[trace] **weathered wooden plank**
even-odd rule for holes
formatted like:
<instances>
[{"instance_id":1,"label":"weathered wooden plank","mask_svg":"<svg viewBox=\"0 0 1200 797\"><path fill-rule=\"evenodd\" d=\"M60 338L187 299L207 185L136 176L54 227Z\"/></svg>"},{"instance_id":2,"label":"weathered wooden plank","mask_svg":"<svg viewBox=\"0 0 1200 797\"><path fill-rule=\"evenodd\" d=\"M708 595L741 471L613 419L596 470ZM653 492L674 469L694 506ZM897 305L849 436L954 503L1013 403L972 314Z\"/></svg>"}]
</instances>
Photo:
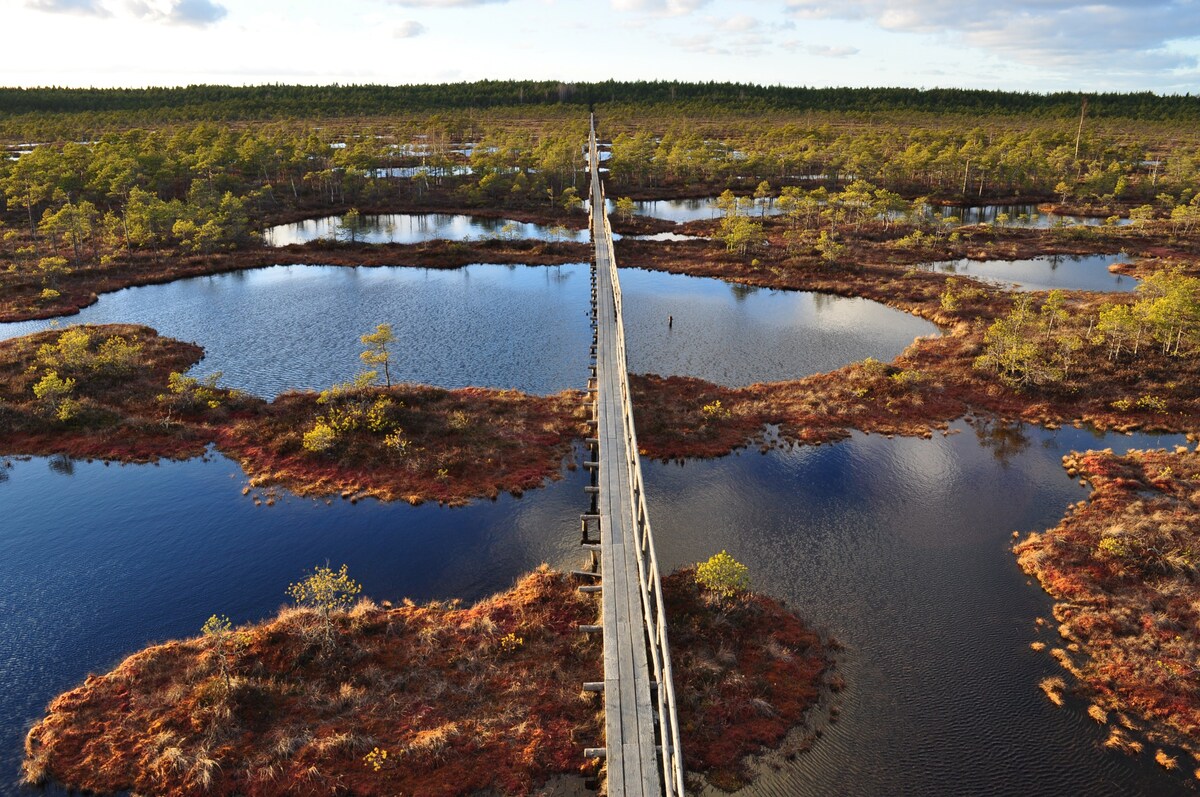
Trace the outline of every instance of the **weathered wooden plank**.
<instances>
[{"instance_id":1,"label":"weathered wooden plank","mask_svg":"<svg viewBox=\"0 0 1200 797\"><path fill-rule=\"evenodd\" d=\"M606 717L607 785L609 795L661 795L660 768L655 745L652 679L647 655L643 587L639 575L640 542L636 538L636 506L630 462L622 388L624 359L615 322L618 310L614 292L612 268L603 215L603 202L597 172L592 174L593 231L596 267L593 275L595 312L594 377L596 396L594 427L596 450L596 483L601 545L600 556L603 587L601 594L601 621L604 631L604 700Z\"/></svg>"}]
</instances>

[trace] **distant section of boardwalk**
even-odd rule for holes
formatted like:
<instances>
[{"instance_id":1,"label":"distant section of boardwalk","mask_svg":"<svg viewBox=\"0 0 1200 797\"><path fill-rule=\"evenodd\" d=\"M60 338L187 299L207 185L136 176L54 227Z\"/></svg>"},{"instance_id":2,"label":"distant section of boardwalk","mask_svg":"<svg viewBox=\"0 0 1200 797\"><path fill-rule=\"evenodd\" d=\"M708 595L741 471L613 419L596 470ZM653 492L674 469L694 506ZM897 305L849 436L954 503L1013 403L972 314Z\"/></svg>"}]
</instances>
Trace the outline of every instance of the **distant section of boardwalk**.
<instances>
[{"instance_id":1,"label":"distant section of boardwalk","mask_svg":"<svg viewBox=\"0 0 1200 797\"><path fill-rule=\"evenodd\" d=\"M647 512L629 394L620 288L603 190L598 171L598 152L594 124L590 135L592 232L595 246L594 297L595 327L594 431L594 461L593 512L586 516L597 523L599 534L604 673L605 739L608 795L682 795L684 786L678 727L660 579Z\"/></svg>"}]
</instances>

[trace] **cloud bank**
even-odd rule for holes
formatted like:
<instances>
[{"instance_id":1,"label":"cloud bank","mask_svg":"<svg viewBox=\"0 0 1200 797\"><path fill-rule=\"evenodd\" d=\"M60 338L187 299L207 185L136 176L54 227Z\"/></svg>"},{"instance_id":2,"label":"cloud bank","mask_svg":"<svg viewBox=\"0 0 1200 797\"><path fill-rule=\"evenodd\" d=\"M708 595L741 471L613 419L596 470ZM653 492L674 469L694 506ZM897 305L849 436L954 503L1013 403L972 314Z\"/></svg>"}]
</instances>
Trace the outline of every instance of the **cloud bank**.
<instances>
[{"instance_id":1,"label":"cloud bank","mask_svg":"<svg viewBox=\"0 0 1200 797\"><path fill-rule=\"evenodd\" d=\"M1110 68L1115 64L1127 70L1156 70L1196 67L1196 57L1168 49L1171 42L1200 37L1200 4L1191 0L1110 0L1090 3L1077 0L1011 0L1005 3L964 0L953 3L936 0L841 0L837 4L819 0L787 0L787 9L797 19L834 19L871 22L885 31L948 35L972 46L1034 66L1057 67Z\"/></svg>"}]
</instances>

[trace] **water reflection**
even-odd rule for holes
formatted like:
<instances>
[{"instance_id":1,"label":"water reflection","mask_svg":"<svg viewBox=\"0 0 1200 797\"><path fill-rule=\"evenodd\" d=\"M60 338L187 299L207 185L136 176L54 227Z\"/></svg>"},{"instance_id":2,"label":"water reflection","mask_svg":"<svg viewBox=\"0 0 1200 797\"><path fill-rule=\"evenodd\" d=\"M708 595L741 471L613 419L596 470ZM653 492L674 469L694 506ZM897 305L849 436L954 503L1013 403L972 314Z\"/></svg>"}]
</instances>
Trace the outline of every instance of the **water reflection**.
<instances>
[{"instance_id":1,"label":"water reflection","mask_svg":"<svg viewBox=\"0 0 1200 797\"><path fill-rule=\"evenodd\" d=\"M730 285L731 294L738 300L741 301L757 293L762 289L758 286L754 286L738 283L734 283Z\"/></svg>"},{"instance_id":2,"label":"water reflection","mask_svg":"<svg viewBox=\"0 0 1200 797\"><path fill-rule=\"evenodd\" d=\"M1028 647L1037 637L1035 618L1048 615L1050 600L1021 573L1010 550L1012 531L1040 530L1055 524L1069 505L1088 493L1061 468L1061 455L1077 447L1110 446L1117 450L1175 444L1183 437L1109 434L1097 439L1084 430L988 427L988 435L973 434L959 421L949 434L928 440L861 435L837 444L674 465L645 462L648 500L661 563L667 568L703 559L723 549L748 565L755 587L783 599L847 646L839 668L850 687L836 698L841 714L810 750L777 770L768 769L748 796L1007 794L1167 795L1188 793L1186 785L1146 760L1109 754L1103 747L1105 731L1087 716L1084 706L1053 707L1037 689L1038 680L1060 670L1049 657Z\"/></svg>"},{"instance_id":3,"label":"water reflection","mask_svg":"<svg viewBox=\"0 0 1200 797\"><path fill-rule=\"evenodd\" d=\"M479 386L510 388L543 394L585 386L590 337L587 264L551 267L476 265L450 270L393 267L363 268L280 266L129 289L109 294L71 319L78 323L137 323L152 326L164 335L200 344L207 351L196 375L223 371L223 383L267 398L292 388L320 389L351 379L359 369L360 336L382 322L391 322L399 345L391 367L398 379L448 387ZM920 335L937 334L935 325L877 303L808 293L751 289L717 280L622 268L630 367L633 371L695 376L729 385L797 378L836 368L867 356L889 361ZM0 325L0 337L17 336L48 328L50 321Z\"/></svg>"},{"instance_id":4,"label":"water reflection","mask_svg":"<svg viewBox=\"0 0 1200 797\"><path fill-rule=\"evenodd\" d=\"M971 426L982 448L991 452L997 461L1004 467L1009 467L1013 459L1027 449L1031 444L1026 425L1019 422L1012 422L993 417L978 417L971 420Z\"/></svg>"},{"instance_id":5,"label":"water reflection","mask_svg":"<svg viewBox=\"0 0 1200 797\"><path fill-rule=\"evenodd\" d=\"M69 456L65 454L56 454L49 458L47 462L49 469L54 473L65 476L73 476L75 472L75 461Z\"/></svg>"},{"instance_id":6,"label":"water reflection","mask_svg":"<svg viewBox=\"0 0 1200 797\"><path fill-rule=\"evenodd\" d=\"M939 206L927 208L927 219L941 223L952 221L954 226L982 224L1027 228L1045 228L1076 225L1097 226L1108 223L1108 219L1039 212L1036 204L1010 203L998 203L980 206ZM698 198L639 201L635 202L635 214L681 223L721 218L722 213L717 207L717 196ZM756 200L745 209L748 214L756 216L779 216L783 211L769 198ZM1130 224L1130 219L1117 219L1113 223L1119 226ZM615 213L615 204L609 199L607 208L610 214Z\"/></svg>"},{"instance_id":7,"label":"water reflection","mask_svg":"<svg viewBox=\"0 0 1200 797\"><path fill-rule=\"evenodd\" d=\"M545 225L469 215L428 213L424 214L392 214L351 216L330 216L271 227L264 232L264 242L271 246L282 246L318 240L331 240L374 244L385 243L411 244L435 240L460 241L491 238L586 242L590 240L588 229L574 230L558 225Z\"/></svg>"},{"instance_id":8,"label":"water reflection","mask_svg":"<svg viewBox=\"0 0 1200 797\"><path fill-rule=\"evenodd\" d=\"M1017 260L995 260L981 261L962 259L924 264L923 268L995 282L1024 291L1041 291L1057 289L1109 292L1130 292L1137 288L1140 280L1108 270L1115 264L1128 261L1129 257L1122 252L1107 254L1081 255L1049 255Z\"/></svg>"}]
</instances>

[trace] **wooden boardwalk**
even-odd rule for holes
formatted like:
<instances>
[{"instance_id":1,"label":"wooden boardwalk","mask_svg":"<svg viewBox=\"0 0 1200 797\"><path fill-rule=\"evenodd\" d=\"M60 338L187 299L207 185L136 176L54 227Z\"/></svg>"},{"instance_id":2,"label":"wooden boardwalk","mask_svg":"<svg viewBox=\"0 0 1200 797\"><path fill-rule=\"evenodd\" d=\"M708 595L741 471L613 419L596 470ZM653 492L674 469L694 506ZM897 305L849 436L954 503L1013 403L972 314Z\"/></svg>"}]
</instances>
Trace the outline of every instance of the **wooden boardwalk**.
<instances>
[{"instance_id":1,"label":"wooden boardwalk","mask_svg":"<svg viewBox=\"0 0 1200 797\"><path fill-rule=\"evenodd\" d=\"M629 394L619 285L598 162L594 128L590 137L592 230L595 252L593 280L595 336L594 413L592 510L584 519L585 538L592 520L600 536L601 614L604 656L605 751L608 795L682 795L683 779L674 696L659 576L645 503Z\"/></svg>"}]
</instances>

